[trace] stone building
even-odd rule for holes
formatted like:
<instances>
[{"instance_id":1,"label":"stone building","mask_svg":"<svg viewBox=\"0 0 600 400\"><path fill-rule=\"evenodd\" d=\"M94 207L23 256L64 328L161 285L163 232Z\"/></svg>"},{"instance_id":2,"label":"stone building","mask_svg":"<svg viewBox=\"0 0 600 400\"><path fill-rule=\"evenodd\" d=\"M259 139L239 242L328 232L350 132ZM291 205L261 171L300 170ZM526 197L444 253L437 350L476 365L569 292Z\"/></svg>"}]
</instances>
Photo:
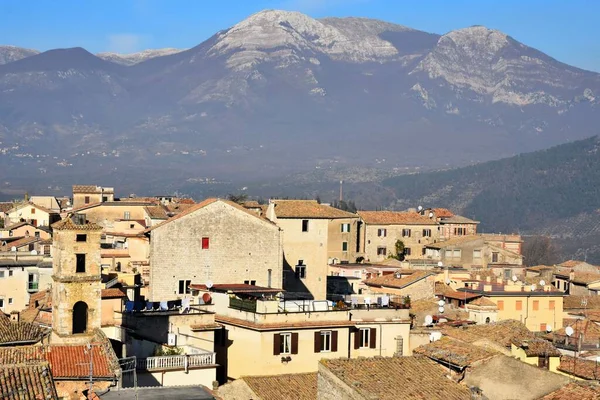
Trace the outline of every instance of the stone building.
<instances>
[{"instance_id":1,"label":"stone building","mask_svg":"<svg viewBox=\"0 0 600 400\"><path fill-rule=\"evenodd\" d=\"M359 219L357 215L324 204L320 204L315 200L271 200L267 212L267 217L278 225L283 231L284 269L284 288L293 296L317 299L326 299L326 279L328 272L328 261L337 262L355 262L357 256L361 254L359 243L360 236Z\"/></svg>"},{"instance_id":2,"label":"stone building","mask_svg":"<svg viewBox=\"0 0 600 400\"><path fill-rule=\"evenodd\" d=\"M282 288L282 237L280 228L268 220L249 210L233 202L217 199L208 199L163 222L150 228L146 231L150 236L150 277L149 300L154 301L169 300L185 297L189 290L190 283L204 284L210 281L216 284L231 283L246 283L260 286Z\"/></svg>"},{"instance_id":3,"label":"stone building","mask_svg":"<svg viewBox=\"0 0 600 400\"><path fill-rule=\"evenodd\" d=\"M53 307L52 311L53 343L83 343L88 342L96 329L101 327L101 292L102 288L101 277L100 240L102 229L99 225L86 221L83 215L74 215L53 224L54 233L53 282L52 288Z\"/></svg>"},{"instance_id":4,"label":"stone building","mask_svg":"<svg viewBox=\"0 0 600 400\"><path fill-rule=\"evenodd\" d=\"M73 208L77 208L84 205L95 203L109 202L114 200L114 188L104 187L93 185L73 185Z\"/></svg>"},{"instance_id":5,"label":"stone building","mask_svg":"<svg viewBox=\"0 0 600 400\"><path fill-rule=\"evenodd\" d=\"M358 213L365 225L361 239L362 246L366 261L375 262L380 262L395 254L395 245L399 239L404 245L404 255L407 260L421 259L425 258L425 246L439 241L440 237L439 226L435 219L423 216L416 212L370 211L360 211Z\"/></svg>"},{"instance_id":6,"label":"stone building","mask_svg":"<svg viewBox=\"0 0 600 400\"><path fill-rule=\"evenodd\" d=\"M368 287L368 291L372 293L385 294L390 295L397 299L402 297L409 296L411 300L434 299L435 281L436 273L431 271L416 271L406 276L396 273L382 276L366 280L364 284Z\"/></svg>"}]
</instances>

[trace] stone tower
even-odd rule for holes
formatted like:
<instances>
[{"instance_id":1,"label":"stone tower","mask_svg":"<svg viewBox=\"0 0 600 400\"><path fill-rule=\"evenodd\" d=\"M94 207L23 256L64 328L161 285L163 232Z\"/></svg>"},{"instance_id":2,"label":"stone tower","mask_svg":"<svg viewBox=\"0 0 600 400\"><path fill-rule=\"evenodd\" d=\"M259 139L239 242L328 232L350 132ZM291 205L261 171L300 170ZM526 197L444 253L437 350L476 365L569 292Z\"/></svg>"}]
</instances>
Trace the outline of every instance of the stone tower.
<instances>
[{"instance_id":1,"label":"stone tower","mask_svg":"<svg viewBox=\"0 0 600 400\"><path fill-rule=\"evenodd\" d=\"M89 341L95 330L101 326L101 266L100 245L102 230L100 226L86 221L84 214L69 215L68 217L52 225L53 229L53 243L54 249L53 260L52 313L53 322L52 343L84 343Z\"/></svg>"}]
</instances>

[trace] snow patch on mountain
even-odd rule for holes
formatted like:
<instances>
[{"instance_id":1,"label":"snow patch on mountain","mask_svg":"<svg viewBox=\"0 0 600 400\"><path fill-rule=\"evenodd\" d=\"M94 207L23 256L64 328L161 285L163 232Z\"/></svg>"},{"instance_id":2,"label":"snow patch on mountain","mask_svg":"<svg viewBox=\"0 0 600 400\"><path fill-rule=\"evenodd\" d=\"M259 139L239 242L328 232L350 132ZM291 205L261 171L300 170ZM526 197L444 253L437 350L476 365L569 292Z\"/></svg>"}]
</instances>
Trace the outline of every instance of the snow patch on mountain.
<instances>
[{"instance_id":1,"label":"snow patch on mountain","mask_svg":"<svg viewBox=\"0 0 600 400\"><path fill-rule=\"evenodd\" d=\"M17 47L10 45L0 45L0 65L6 64L10 62L17 61L24 58L35 55L41 53L37 50Z\"/></svg>"},{"instance_id":2,"label":"snow patch on mountain","mask_svg":"<svg viewBox=\"0 0 600 400\"><path fill-rule=\"evenodd\" d=\"M125 54L106 52L96 54L97 57L119 64L129 66L145 61L149 59L178 53L187 49L167 48L160 49L148 49L140 52Z\"/></svg>"}]
</instances>

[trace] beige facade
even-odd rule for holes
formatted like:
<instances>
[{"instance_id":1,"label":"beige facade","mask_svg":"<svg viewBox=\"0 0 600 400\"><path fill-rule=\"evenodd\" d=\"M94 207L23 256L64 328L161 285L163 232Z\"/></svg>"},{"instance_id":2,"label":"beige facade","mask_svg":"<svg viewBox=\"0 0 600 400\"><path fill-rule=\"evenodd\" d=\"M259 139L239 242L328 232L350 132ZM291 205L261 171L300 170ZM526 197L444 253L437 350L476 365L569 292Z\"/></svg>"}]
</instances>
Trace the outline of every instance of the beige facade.
<instances>
[{"instance_id":1,"label":"beige facade","mask_svg":"<svg viewBox=\"0 0 600 400\"><path fill-rule=\"evenodd\" d=\"M185 212L150 230L150 279L149 299L153 301L168 300L185 297L189 283L203 284L209 281L216 283L247 283L260 286L282 288L282 237L280 228L269 221L258 216L236 204L225 200L209 199L190 208Z\"/></svg>"},{"instance_id":2,"label":"beige facade","mask_svg":"<svg viewBox=\"0 0 600 400\"><path fill-rule=\"evenodd\" d=\"M102 287L101 278L100 241L102 228L96 224L84 223L76 223L69 217L53 225L54 233L53 282L52 288L53 310L53 342L77 343L88 340L94 329L101 327L101 291Z\"/></svg>"},{"instance_id":3,"label":"beige facade","mask_svg":"<svg viewBox=\"0 0 600 400\"><path fill-rule=\"evenodd\" d=\"M360 226L358 216L351 218L330 219L328 225L327 249L328 263L354 263L358 257L362 255L359 248L359 233Z\"/></svg>"},{"instance_id":4,"label":"beige facade","mask_svg":"<svg viewBox=\"0 0 600 400\"><path fill-rule=\"evenodd\" d=\"M29 202L45 208L46 209L51 210L56 212L60 212L61 208L59 203L56 197L52 196L32 196L29 198Z\"/></svg>"},{"instance_id":5,"label":"beige facade","mask_svg":"<svg viewBox=\"0 0 600 400\"><path fill-rule=\"evenodd\" d=\"M374 294L385 294L399 298L409 296L412 301L426 299L430 300L434 298L435 288L436 274L429 272L419 271L402 278L397 278L393 275L388 275L370 279L364 282L368 288L368 292Z\"/></svg>"},{"instance_id":6,"label":"beige facade","mask_svg":"<svg viewBox=\"0 0 600 400\"><path fill-rule=\"evenodd\" d=\"M114 188L104 187L93 185L73 185L73 208L77 208L89 204L106 202L110 202L114 201Z\"/></svg>"},{"instance_id":7,"label":"beige facade","mask_svg":"<svg viewBox=\"0 0 600 400\"><path fill-rule=\"evenodd\" d=\"M8 222L7 226L21 222L29 222L34 226L48 226L61 219L58 213L32 203L22 203L8 212Z\"/></svg>"},{"instance_id":8,"label":"beige facade","mask_svg":"<svg viewBox=\"0 0 600 400\"><path fill-rule=\"evenodd\" d=\"M381 262L391 256L395 255L396 249L395 245L399 239L405 246L405 260L424 259L424 251L426 245L439 242L440 238L439 226L435 220L422 216L415 212L365 211L359 213L364 223L363 235L361 241L366 261L373 262Z\"/></svg>"},{"instance_id":9,"label":"beige facade","mask_svg":"<svg viewBox=\"0 0 600 400\"><path fill-rule=\"evenodd\" d=\"M0 238L21 237L38 237L43 240L50 239L51 235L48 229L41 229L31 224L32 223L23 222L22 223L18 223L0 230Z\"/></svg>"},{"instance_id":10,"label":"beige facade","mask_svg":"<svg viewBox=\"0 0 600 400\"><path fill-rule=\"evenodd\" d=\"M235 379L242 376L275 375L293 373L314 372L318 370L319 360L326 358L351 358L381 356L408 355L410 350L409 342L410 322L408 310L373 309L369 310L353 310L350 321L350 311L299 312L263 314L247 312L234 312L230 316L217 315L217 321L225 326L227 348L217 346L217 352L227 352L226 377Z\"/></svg>"},{"instance_id":11,"label":"beige facade","mask_svg":"<svg viewBox=\"0 0 600 400\"><path fill-rule=\"evenodd\" d=\"M51 263L46 262L39 256L26 256L24 260L15 261L11 259L0 259L0 311L8 314L13 311L20 311L26 308L31 294L48 289L52 283L52 272Z\"/></svg>"}]
</instances>

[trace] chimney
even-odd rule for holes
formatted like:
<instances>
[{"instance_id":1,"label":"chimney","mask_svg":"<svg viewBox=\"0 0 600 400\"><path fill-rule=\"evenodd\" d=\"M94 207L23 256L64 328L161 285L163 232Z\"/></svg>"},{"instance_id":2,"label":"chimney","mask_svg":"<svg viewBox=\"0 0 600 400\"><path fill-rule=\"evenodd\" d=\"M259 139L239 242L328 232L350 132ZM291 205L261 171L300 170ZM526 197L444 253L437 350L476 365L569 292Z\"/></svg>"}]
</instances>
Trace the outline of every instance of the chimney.
<instances>
[{"instance_id":1,"label":"chimney","mask_svg":"<svg viewBox=\"0 0 600 400\"><path fill-rule=\"evenodd\" d=\"M480 274L476 274L476 280L479 281L481 280L481 275Z\"/></svg>"},{"instance_id":2,"label":"chimney","mask_svg":"<svg viewBox=\"0 0 600 400\"><path fill-rule=\"evenodd\" d=\"M492 282L492 278L489 276L487 276L485 280L486 280L487 283L491 283Z\"/></svg>"},{"instance_id":3,"label":"chimney","mask_svg":"<svg viewBox=\"0 0 600 400\"><path fill-rule=\"evenodd\" d=\"M271 200L270 199L267 209L266 214L267 220L268 218L271 222L275 222L276 218L275 211L275 203Z\"/></svg>"},{"instance_id":4,"label":"chimney","mask_svg":"<svg viewBox=\"0 0 600 400\"><path fill-rule=\"evenodd\" d=\"M575 279L575 272L572 270L569 274L569 280L572 281Z\"/></svg>"},{"instance_id":5,"label":"chimney","mask_svg":"<svg viewBox=\"0 0 600 400\"><path fill-rule=\"evenodd\" d=\"M446 267L444 270L444 283L445 283L449 282L450 278L449 280L449 269Z\"/></svg>"},{"instance_id":6,"label":"chimney","mask_svg":"<svg viewBox=\"0 0 600 400\"><path fill-rule=\"evenodd\" d=\"M20 312L15 310L10 313L10 320L13 322L19 322L20 318Z\"/></svg>"}]
</instances>

